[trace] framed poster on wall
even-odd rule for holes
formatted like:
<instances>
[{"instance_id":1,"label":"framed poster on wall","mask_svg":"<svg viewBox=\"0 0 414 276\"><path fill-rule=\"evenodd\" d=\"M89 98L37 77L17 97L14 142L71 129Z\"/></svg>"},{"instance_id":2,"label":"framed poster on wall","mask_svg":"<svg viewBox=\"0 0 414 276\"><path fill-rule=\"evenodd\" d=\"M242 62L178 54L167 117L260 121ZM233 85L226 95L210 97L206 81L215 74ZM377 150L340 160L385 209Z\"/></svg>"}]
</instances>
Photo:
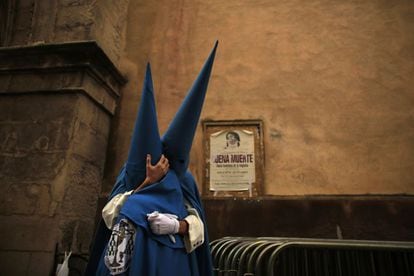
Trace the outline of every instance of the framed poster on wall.
<instances>
[{"instance_id":1,"label":"framed poster on wall","mask_svg":"<svg viewBox=\"0 0 414 276\"><path fill-rule=\"evenodd\" d=\"M256 120L213 121L205 120L203 123L203 138L204 166L205 170L203 194L205 196L219 197L232 196L249 197L262 195L262 189L264 174L264 153L263 144L262 121Z\"/></svg>"}]
</instances>

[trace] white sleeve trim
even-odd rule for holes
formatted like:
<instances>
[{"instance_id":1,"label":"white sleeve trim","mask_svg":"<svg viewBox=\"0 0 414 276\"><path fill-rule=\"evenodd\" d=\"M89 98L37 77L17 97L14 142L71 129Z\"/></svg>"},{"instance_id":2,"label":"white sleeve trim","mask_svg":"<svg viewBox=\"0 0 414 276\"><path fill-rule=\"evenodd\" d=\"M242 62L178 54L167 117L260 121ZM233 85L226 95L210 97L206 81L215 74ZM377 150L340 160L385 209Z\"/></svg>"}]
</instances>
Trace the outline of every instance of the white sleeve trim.
<instances>
[{"instance_id":1,"label":"white sleeve trim","mask_svg":"<svg viewBox=\"0 0 414 276\"><path fill-rule=\"evenodd\" d=\"M121 193L113 197L105 206L102 210L102 217L106 225L111 230L113 226L126 199L132 194L133 190L129 191L122 194Z\"/></svg>"},{"instance_id":2,"label":"white sleeve trim","mask_svg":"<svg viewBox=\"0 0 414 276\"><path fill-rule=\"evenodd\" d=\"M193 208L186 204L187 212L188 210L189 214L184 220L188 223L188 235L184 235L184 241L187 253L190 253L202 244L204 243L204 225L198 213L195 208Z\"/></svg>"}]
</instances>

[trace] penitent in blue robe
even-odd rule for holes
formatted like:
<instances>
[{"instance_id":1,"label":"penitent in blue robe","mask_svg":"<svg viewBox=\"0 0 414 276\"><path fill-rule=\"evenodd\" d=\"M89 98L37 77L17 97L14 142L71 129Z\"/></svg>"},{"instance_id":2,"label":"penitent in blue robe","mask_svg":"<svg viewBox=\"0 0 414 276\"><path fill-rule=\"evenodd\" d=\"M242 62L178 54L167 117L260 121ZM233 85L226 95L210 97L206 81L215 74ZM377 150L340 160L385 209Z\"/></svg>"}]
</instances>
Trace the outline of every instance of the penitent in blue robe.
<instances>
[{"instance_id":1,"label":"penitent in blue robe","mask_svg":"<svg viewBox=\"0 0 414 276\"><path fill-rule=\"evenodd\" d=\"M149 227L147 220L147 214L156 211L163 213L171 213L177 215L179 219L184 219L188 214L183 203L184 196L199 213L203 220L204 216L196 185L190 174L186 174L180 182L172 169L166 176L159 182L146 187L129 197L121 210L118 220L127 219L136 226L135 243L128 269L123 275L195 275L212 275L211 270L211 259L209 249L206 228L205 231L205 243L190 254L185 251L183 240L180 235L175 235L175 243L173 243L168 235L154 235ZM96 275L111 275L104 262L104 257L106 250L104 250L99 261Z\"/></svg>"}]
</instances>

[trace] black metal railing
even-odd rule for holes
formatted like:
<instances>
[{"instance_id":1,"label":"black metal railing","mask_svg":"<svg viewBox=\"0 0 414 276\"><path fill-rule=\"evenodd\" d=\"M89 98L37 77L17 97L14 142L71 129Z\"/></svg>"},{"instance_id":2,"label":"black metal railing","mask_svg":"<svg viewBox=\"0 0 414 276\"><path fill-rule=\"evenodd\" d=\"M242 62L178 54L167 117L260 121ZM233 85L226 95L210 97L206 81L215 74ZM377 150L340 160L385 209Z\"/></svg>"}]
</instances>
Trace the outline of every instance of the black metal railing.
<instances>
[{"instance_id":1,"label":"black metal railing","mask_svg":"<svg viewBox=\"0 0 414 276\"><path fill-rule=\"evenodd\" d=\"M266 237L255 238L249 237L224 237L210 243L215 275L236 275L240 276L257 275L276 275L291 276L295 275L318 276L368 276L372 275L397 276L414 276L414 242L406 242L373 241L353 240L306 239L296 238L288 238Z\"/></svg>"}]
</instances>

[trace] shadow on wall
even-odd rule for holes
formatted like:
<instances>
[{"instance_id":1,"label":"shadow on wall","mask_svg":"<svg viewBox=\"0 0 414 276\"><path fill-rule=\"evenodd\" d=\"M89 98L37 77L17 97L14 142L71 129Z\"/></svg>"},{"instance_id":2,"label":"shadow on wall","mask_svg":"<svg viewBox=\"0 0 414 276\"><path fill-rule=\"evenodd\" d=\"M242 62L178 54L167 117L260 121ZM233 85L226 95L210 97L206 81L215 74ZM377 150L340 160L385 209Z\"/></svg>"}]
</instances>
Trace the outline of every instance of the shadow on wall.
<instances>
[{"instance_id":1,"label":"shadow on wall","mask_svg":"<svg viewBox=\"0 0 414 276\"><path fill-rule=\"evenodd\" d=\"M341 238L348 239L371 240L406 241L414 241L414 197L406 196L366 197L358 196L344 196L340 197L314 197L276 198L272 197L266 198L244 199L223 198L219 199L209 198L203 199L206 214L210 240L216 239L227 236L257 237L261 236L276 237L327 238L334 239Z\"/></svg>"}]
</instances>

